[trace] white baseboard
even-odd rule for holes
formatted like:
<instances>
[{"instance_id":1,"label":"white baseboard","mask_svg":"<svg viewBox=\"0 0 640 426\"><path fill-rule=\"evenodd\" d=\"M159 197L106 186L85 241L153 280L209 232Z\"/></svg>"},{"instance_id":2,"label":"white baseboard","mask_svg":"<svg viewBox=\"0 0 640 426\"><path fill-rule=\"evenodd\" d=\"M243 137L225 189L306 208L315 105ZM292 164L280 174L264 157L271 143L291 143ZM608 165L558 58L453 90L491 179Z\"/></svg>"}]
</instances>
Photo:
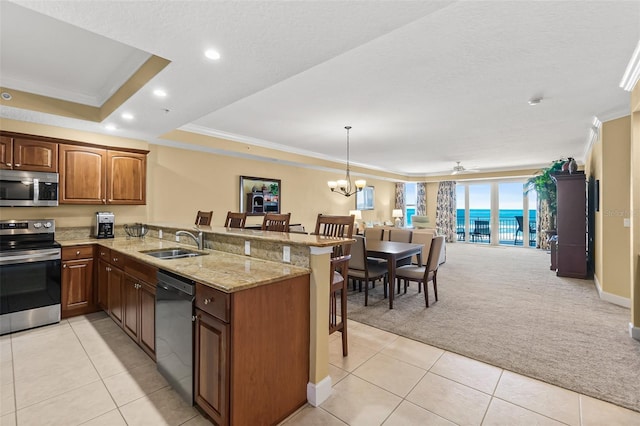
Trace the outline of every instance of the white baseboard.
<instances>
[{"instance_id":1,"label":"white baseboard","mask_svg":"<svg viewBox=\"0 0 640 426\"><path fill-rule=\"evenodd\" d=\"M317 383L313 383L309 382L307 385L307 400L311 405L316 407L323 403L331 395L332 389L332 384L331 377L327 375L324 379Z\"/></svg>"},{"instance_id":2,"label":"white baseboard","mask_svg":"<svg viewBox=\"0 0 640 426\"><path fill-rule=\"evenodd\" d=\"M633 323L630 322L629 325L629 333L632 338L640 341L640 328L638 327L634 327Z\"/></svg>"},{"instance_id":3,"label":"white baseboard","mask_svg":"<svg viewBox=\"0 0 640 426\"><path fill-rule=\"evenodd\" d=\"M613 304L627 308L631 309L631 302L630 298L627 298L610 293L603 291L598 279L596 275L594 275L594 280L600 299Z\"/></svg>"}]
</instances>

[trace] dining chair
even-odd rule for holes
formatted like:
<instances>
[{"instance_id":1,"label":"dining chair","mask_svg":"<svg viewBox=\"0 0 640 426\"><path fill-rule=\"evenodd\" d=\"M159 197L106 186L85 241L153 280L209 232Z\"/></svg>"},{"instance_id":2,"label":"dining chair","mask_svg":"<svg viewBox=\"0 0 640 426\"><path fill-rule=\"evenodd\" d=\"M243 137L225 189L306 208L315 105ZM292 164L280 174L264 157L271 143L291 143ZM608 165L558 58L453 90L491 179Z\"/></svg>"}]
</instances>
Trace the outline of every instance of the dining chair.
<instances>
[{"instance_id":1,"label":"dining chair","mask_svg":"<svg viewBox=\"0 0 640 426\"><path fill-rule=\"evenodd\" d=\"M291 213L282 214L272 213L266 213L264 217L261 229L268 231L289 232L289 226Z\"/></svg>"},{"instance_id":2,"label":"dining chair","mask_svg":"<svg viewBox=\"0 0 640 426\"><path fill-rule=\"evenodd\" d=\"M228 211L224 226L230 228L244 228L246 223L247 213L245 212L234 212Z\"/></svg>"},{"instance_id":3,"label":"dining chair","mask_svg":"<svg viewBox=\"0 0 640 426\"><path fill-rule=\"evenodd\" d=\"M444 236L437 236L432 239L427 261L425 265L407 265L397 268L396 273L396 281L404 280L405 294L409 282L414 281L418 283L418 293L420 293L422 284L424 283L425 305L429 308L428 293L428 282L433 282L434 292L436 301L438 300L437 291L437 274L439 263L439 259L444 246Z\"/></svg>"},{"instance_id":4,"label":"dining chair","mask_svg":"<svg viewBox=\"0 0 640 426\"><path fill-rule=\"evenodd\" d=\"M380 227L376 228L365 228L364 233L364 237L370 240L383 240L384 228L378 228Z\"/></svg>"},{"instance_id":5,"label":"dining chair","mask_svg":"<svg viewBox=\"0 0 640 426\"><path fill-rule=\"evenodd\" d=\"M412 238L412 234L413 234L412 230L395 228L388 231L389 232L388 239L389 241L406 243L410 243ZM405 258L407 259L402 259L397 262L396 266L402 266L411 264L411 258ZM398 292L401 290L398 286Z\"/></svg>"},{"instance_id":6,"label":"dining chair","mask_svg":"<svg viewBox=\"0 0 640 426\"><path fill-rule=\"evenodd\" d=\"M211 224L213 213L213 211L206 212L202 211L198 211L197 214L195 221L195 225L198 226L202 225L203 226L208 226Z\"/></svg>"},{"instance_id":7,"label":"dining chair","mask_svg":"<svg viewBox=\"0 0 640 426\"><path fill-rule=\"evenodd\" d=\"M418 256L412 256L412 264L422 266L426 263L426 260L428 256L432 240L435 236L435 232L423 231L414 231L412 234L411 243L416 244L422 244L423 248L421 257L423 261L421 265L418 261Z\"/></svg>"},{"instance_id":8,"label":"dining chair","mask_svg":"<svg viewBox=\"0 0 640 426\"><path fill-rule=\"evenodd\" d=\"M410 243L412 236L412 231L405 229L391 229L389 232L388 240L391 241L397 242Z\"/></svg>"},{"instance_id":9,"label":"dining chair","mask_svg":"<svg viewBox=\"0 0 640 426\"><path fill-rule=\"evenodd\" d=\"M348 356L347 327L347 286L349 262L351 258L351 242L334 246L330 264L330 273L329 334L339 331L341 332L342 342L343 356ZM352 238L354 231L355 216L334 216L319 214L317 218L315 230L314 234L327 237L333 237ZM340 320L338 323L338 310L337 301L338 295L340 298Z\"/></svg>"},{"instance_id":10,"label":"dining chair","mask_svg":"<svg viewBox=\"0 0 640 426\"><path fill-rule=\"evenodd\" d=\"M369 282L372 282L375 288L375 281L383 279L385 298L387 293L388 275L388 270L386 265L380 265L376 263L368 262L366 254L366 238L359 235L354 235L355 242L352 246L351 251L351 259L348 266L348 277L352 280L355 290L355 283L358 282L360 292L362 289L362 284L364 280L365 292L365 300L364 305L368 306L368 296Z\"/></svg>"}]
</instances>

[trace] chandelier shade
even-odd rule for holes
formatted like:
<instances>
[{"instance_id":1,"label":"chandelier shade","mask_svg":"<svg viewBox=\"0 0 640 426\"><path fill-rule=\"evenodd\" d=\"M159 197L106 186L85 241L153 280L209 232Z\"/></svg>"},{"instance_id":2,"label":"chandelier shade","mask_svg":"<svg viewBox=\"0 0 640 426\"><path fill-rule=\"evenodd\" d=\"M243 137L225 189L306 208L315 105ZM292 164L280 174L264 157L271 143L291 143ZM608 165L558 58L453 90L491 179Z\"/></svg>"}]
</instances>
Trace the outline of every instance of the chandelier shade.
<instances>
[{"instance_id":1,"label":"chandelier shade","mask_svg":"<svg viewBox=\"0 0 640 426\"><path fill-rule=\"evenodd\" d=\"M348 197L362 190L366 185L366 180L361 179L357 180L352 185L350 173L349 150L350 152L349 139L349 133L352 126L345 126L347 133L347 152L346 171L345 178L333 181L327 181L328 186L332 192L336 192L345 196Z\"/></svg>"}]
</instances>

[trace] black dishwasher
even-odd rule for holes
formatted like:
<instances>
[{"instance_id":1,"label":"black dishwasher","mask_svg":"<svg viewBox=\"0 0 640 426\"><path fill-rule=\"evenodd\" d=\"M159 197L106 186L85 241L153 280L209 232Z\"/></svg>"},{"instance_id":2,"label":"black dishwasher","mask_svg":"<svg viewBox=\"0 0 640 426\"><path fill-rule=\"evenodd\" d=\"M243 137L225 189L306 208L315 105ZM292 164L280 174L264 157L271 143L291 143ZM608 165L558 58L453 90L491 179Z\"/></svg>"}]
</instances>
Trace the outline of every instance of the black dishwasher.
<instances>
[{"instance_id":1,"label":"black dishwasher","mask_svg":"<svg viewBox=\"0 0 640 426\"><path fill-rule=\"evenodd\" d=\"M193 406L193 303L195 296L195 282L165 270L159 270L157 275L158 279L156 301L156 353L157 369L180 396Z\"/></svg>"}]
</instances>

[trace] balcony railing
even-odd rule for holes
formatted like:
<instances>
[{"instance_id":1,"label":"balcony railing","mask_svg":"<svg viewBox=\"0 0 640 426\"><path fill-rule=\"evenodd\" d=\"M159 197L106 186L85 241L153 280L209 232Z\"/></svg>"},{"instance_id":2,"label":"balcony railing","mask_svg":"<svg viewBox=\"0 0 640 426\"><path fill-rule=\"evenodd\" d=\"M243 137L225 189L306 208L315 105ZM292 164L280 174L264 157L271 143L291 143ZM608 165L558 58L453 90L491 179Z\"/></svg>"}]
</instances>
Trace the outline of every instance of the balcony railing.
<instances>
[{"instance_id":1,"label":"balcony railing","mask_svg":"<svg viewBox=\"0 0 640 426\"><path fill-rule=\"evenodd\" d=\"M518 221L513 217L511 218L503 218L499 219L498 230L497 236L500 244L523 245L524 231L518 231ZM486 218L470 218L469 241L473 243L490 243L490 231L492 231L490 223L483 226L483 222L491 222ZM457 217L457 241L465 241L465 217ZM536 247L535 233L530 232L529 239L529 246ZM529 228L536 230L536 222L534 220L529 222Z\"/></svg>"}]
</instances>

